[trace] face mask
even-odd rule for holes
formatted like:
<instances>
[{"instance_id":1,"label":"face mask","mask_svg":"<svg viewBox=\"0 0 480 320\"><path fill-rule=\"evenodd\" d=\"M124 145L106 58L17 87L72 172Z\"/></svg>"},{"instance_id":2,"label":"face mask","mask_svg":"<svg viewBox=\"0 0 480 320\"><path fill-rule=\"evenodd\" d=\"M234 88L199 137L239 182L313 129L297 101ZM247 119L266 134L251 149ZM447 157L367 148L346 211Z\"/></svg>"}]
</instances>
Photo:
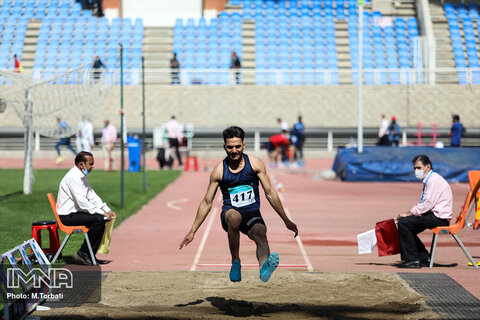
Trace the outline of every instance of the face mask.
<instances>
[{"instance_id":1,"label":"face mask","mask_svg":"<svg viewBox=\"0 0 480 320\"><path fill-rule=\"evenodd\" d=\"M85 165L84 164L85 168L86 169L81 169L82 173L86 176L88 175L89 171L87 170Z\"/></svg>"},{"instance_id":2,"label":"face mask","mask_svg":"<svg viewBox=\"0 0 480 320\"><path fill-rule=\"evenodd\" d=\"M422 170L415 170L415 175L417 179L422 180L423 180L425 176L425 172Z\"/></svg>"}]
</instances>

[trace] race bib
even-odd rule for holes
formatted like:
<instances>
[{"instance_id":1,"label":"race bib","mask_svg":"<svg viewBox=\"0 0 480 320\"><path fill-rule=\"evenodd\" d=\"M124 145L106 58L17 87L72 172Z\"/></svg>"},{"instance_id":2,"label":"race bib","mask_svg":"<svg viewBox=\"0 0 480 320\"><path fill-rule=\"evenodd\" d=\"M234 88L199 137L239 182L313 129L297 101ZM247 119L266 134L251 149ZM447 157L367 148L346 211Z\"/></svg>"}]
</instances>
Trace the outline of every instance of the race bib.
<instances>
[{"instance_id":1,"label":"race bib","mask_svg":"<svg viewBox=\"0 0 480 320\"><path fill-rule=\"evenodd\" d=\"M242 185L232 188L228 188L229 193L232 206L237 207L243 207L251 204L256 202L255 196L253 188L253 185Z\"/></svg>"}]
</instances>

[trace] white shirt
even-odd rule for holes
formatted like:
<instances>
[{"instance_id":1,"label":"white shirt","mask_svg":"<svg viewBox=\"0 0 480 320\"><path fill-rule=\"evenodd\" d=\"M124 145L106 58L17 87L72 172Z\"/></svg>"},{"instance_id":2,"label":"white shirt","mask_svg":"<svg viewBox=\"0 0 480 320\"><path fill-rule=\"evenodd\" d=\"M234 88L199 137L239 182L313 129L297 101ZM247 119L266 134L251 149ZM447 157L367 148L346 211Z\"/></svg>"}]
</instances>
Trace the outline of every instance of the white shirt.
<instances>
[{"instance_id":1,"label":"white shirt","mask_svg":"<svg viewBox=\"0 0 480 320\"><path fill-rule=\"evenodd\" d=\"M165 127L167 131L167 137L173 139L177 139L180 141L182 137L180 127L180 125L176 119L170 119L165 125Z\"/></svg>"},{"instance_id":2,"label":"white shirt","mask_svg":"<svg viewBox=\"0 0 480 320\"><path fill-rule=\"evenodd\" d=\"M60 183L59 188L56 206L59 215L66 215L82 211L92 214L103 214L112 211L93 190L89 185L87 179L80 169L75 166L74 165L64 177Z\"/></svg>"},{"instance_id":3,"label":"white shirt","mask_svg":"<svg viewBox=\"0 0 480 320\"><path fill-rule=\"evenodd\" d=\"M281 128L281 130L287 131L289 127L287 122L286 121L282 121L280 126Z\"/></svg>"},{"instance_id":4,"label":"white shirt","mask_svg":"<svg viewBox=\"0 0 480 320\"><path fill-rule=\"evenodd\" d=\"M93 133L93 125L91 122L87 121L81 123L80 132L80 138L83 140L88 141L89 144L92 145L94 144Z\"/></svg>"},{"instance_id":5,"label":"white shirt","mask_svg":"<svg viewBox=\"0 0 480 320\"><path fill-rule=\"evenodd\" d=\"M380 138L384 136L386 134L388 134L388 130L389 124L388 120L385 118L383 118L381 122L381 124L379 130L378 137Z\"/></svg>"}]
</instances>

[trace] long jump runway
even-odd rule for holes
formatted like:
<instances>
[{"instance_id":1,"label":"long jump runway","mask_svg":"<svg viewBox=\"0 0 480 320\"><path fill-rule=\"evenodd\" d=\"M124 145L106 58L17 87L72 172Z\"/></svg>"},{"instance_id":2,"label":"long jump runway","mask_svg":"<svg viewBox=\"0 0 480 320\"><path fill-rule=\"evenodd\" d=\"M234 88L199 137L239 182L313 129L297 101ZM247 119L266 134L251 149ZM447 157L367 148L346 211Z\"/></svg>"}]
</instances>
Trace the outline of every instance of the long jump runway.
<instances>
[{"instance_id":1,"label":"long jump runway","mask_svg":"<svg viewBox=\"0 0 480 320\"><path fill-rule=\"evenodd\" d=\"M102 307L109 311L116 310L127 318L123 305L130 305L131 310L155 309L152 315L183 319L221 319L227 316L262 316L275 314L279 319L290 319L292 311L302 319L318 318L331 319L436 319L441 318L464 319L480 319L480 271L468 266L466 258L451 236L440 236L433 269L425 268L409 271L395 268L393 264L398 262L399 256L380 257L375 253L358 256L356 235L373 228L377 221L388 219L408 210L417 201L421 191L421 183L350 183L314 179L318 172L331 167L331 159L310 159L303 169L268 169L271 178L282 184L285 190L281 195L285 209L299 228L299 238L294 238L263 196L261 210L267 225L271 251L280 254L280 266L267 284L260 282L254 244L245 235L241 237L240 253L242 261L243 281L233 285L228 279L230 260L227 237L220 224L221 199L218 191L212 211L198 231L193 242L181 251L177 247L191 227L198 205L206 191L209 172L186 172L136 214L125 221L114 230L110 254L99 258L113 260L110 264L101 267L103 271L111 271L102 289ZM480 260L480 233L467 227L458 235L474 258ZM459 212L468 188L468 184L451 184L454 197L454 215ZM142 288L128 293L119 290L118 286L132 287L145 276ZM165 303L151 301L149 294L159 290ZM422 239L428 248L432 236L430 230L422 233ZM91 311L78 311L87 319ZM108 299L109 290L113 291L115 298ZM161 309L145 306L156 303ZM209 160L207 166L211 169L215 163ZM38 315L54 315L52 311ZM122 299L122 292L129 299ZM117 279L120 283L108 283Z\"/></svg>"}]
</instances>

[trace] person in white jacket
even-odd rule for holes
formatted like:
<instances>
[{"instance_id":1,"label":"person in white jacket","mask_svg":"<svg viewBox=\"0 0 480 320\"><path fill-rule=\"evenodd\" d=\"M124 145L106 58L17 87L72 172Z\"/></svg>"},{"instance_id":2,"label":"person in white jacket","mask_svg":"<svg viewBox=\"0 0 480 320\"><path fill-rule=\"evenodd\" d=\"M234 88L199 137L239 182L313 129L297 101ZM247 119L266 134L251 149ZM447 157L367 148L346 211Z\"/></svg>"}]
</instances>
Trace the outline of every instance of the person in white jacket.
<instances>
[{"instance_id":1,"label":"person in white jacket","mask_svg":"<svg viewBox=\"0 0 480 320\"><path fill-rule=\"evenodd\" d=\"M81 122L79 122L78 127L77 136L76 138L77 150L90 152L94 145L93 125L88 118L88 117L85 116Z\"/></svg>"}]
</instances>

